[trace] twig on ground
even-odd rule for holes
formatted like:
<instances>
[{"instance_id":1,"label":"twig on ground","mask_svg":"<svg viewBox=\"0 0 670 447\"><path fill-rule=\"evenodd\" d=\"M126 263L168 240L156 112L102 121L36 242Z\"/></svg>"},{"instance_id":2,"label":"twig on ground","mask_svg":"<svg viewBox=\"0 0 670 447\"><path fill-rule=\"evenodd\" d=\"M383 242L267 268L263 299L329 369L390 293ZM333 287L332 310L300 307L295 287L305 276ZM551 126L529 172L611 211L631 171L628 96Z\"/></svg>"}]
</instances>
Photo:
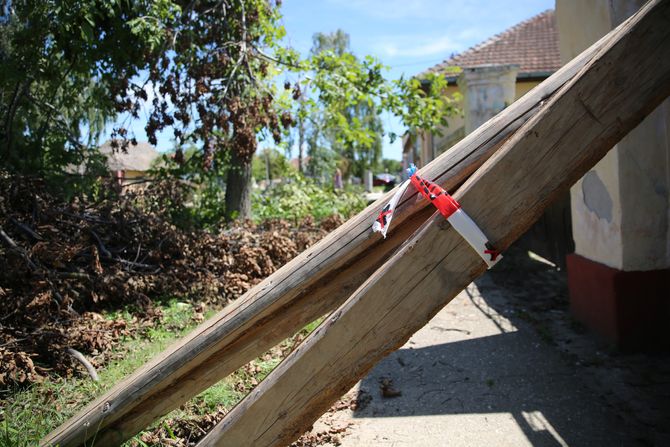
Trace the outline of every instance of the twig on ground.
<instances>
[{"instance_id":1,"label":"twig on ground","mask_svg":"<svg viewBox=\"0 0 670 447\"><path fill-rule=\"evenodd\" d=\"M116 222L100 218L95 216L91 216L84 214L77 214L73 213L63 210L59 210L60 214L67 216L77 219L104 225L114 225L118 223Z\"/></svg>"},{"instance_id":2,"label":"twig on ground","mask_svg":"<svg viewBox=\"0 0 670 447\"><path fill-rule=\"evenodd\" d=\"M86 358L82 353L72 348L67 348L66 350L68 354L72 356L76 360L84 366L92 380L99 382L99 377L95 368Z\"/></svg>"},{"instance_id":3,"label":"twig on ground","mask_svg":"<svg viewBox=\"0 0 670 447\"><path fill-rule=\"evenodd\" d=\"M141 245L141 241L138 246L136 256L133 262L136 263L138 261L141 249L142 243Z\"/></svg>"},{"instance_id":4,"label":"twig on ground","mask_svg":"<svg viewBox=\"0 0 670 447\"><path fill-rule=\"evenodd\" d=\"M91 229L89 231L96 241L97 244L101 254L106 258L113 258L113 257L110 251L106 248L101 239L97 234L96 232Z\"/></svg>"},{"instance_id":5,"label":"twig on ground","mask_svg":"<svg viewBox=\"0 0 670 447\"><path fill-rule=\"evenodd\" d=\"M90 275L86 273L76 272L55 272L55 275L60 278L67 279L89 280L91 280L91 276Z\"/></svg>"},{"instance_id":6,"label":"twig on ground","mask_svg":"<svg viewBox=\"0 0 670 447\"><path fill-rule=\"evenodd\" d=\"M34 240L41 241L43 240L43 237L27 225L20 222L16 219L13 217L11 217L10 220L14 225L29 236Z\"/></svg>"},{"instance_id":7,"label":"twig on ground","mask_svg":"<svg viewBox=\"0 0 670 447\"><path fill-rule=\"evenodd\" d=\"M156 269L156 274L160 269L161 268L155 265L147 264L136 262L131 261L120 258L119 259L118 257L113 260L122 264L130 267L134 267L148 269Z\"/></svg>"},{"instance_id":8,"label":"twig on ground","mask_svg":"<svg viewBox=\"0 0 670 447\"><path fill-rule=\"evenodd\" d=\"M21 255L28 265L33 272L39 268L36 265L30 258L26 252L20 247L16 244L14 240L8 235L4 231L1 227L0 230L0 238L4 241L7 246Z\"/></svg>"}]
</instances>

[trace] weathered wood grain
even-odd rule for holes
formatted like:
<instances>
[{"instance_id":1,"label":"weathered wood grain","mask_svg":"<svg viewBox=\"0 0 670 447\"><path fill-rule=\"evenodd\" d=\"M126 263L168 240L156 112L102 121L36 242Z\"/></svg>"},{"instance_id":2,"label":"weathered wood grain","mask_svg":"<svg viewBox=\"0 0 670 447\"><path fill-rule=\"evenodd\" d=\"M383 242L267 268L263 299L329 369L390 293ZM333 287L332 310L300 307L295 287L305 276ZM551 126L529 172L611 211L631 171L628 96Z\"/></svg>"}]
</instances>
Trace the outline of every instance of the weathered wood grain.
<instances>
[{"instance_id":1,"label":"weathered wood grain","mask_svg":"<svg viewBox=\"0 0 670 447\"><path fill-rule=\"evenodd\" d=\"M486 269L482 260L437 213L378 270L295 351L197 445L202 446L279 446L288 444L302 433L381 358L399 347L469 283ZM670 0L653 0L613 33L613 40L577 76L562 89L459 189L455 196L498 248L506 248L539 218L545 207L601 159L609 149L670 94Z\"/></svg>"},{"instance_id":2,"label":"weathered wood grain","mask_svg":"<svg viewBox=\"0 0 670 447\"><path fill-rule=\"evenodd\" d=\"M238 300L110 390L41 441L43 445L76 446L95 436L96 445L118 445L152 422L218 381L312 321L336 308L396 250L433 212L426 204L408 196L399 204L388 239L384 241L370 230L372 221L393 192L381 199L269 277ZM522 98L421 170L422 174L451 190L461 183L495 151L521 125L537 113L539 106L575 75L608 40L604 38Z\"/></svg>"}]
</instances>

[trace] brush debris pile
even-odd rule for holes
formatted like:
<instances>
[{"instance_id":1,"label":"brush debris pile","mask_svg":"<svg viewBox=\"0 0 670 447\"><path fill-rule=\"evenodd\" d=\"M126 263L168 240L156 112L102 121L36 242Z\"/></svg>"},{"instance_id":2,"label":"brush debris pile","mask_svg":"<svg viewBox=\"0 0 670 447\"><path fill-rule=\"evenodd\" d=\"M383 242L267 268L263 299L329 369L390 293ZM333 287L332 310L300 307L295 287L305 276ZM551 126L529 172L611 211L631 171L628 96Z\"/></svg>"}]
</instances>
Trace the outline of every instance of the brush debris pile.
<instances>
[{"instance_id":1,"label":"brush debris pile","mask_svg":"<svg viewBox=\"0 0 670 447\"><path fill-rule=\"evenodd\" d=\"M137 196L102 200L92 203L79 199L65 202L50 194L42 180L9 175L0 171L0 298L3 304L0 310L0 389L15 383L33 383L51 372L67 376L74 372L75 362L66 352L68 348L81 352L96 366L102 366L119 340L160 322L162 312L153 304L159 300L173 298L220 307L237 298L340 223L336 216L317 225L308 220L293 225L283 221L271 221L258 225L248 222L212 233L198 230L185 231L171 224L166 212L138 206ZM110 318L113 310L132 309L133 319Z\"/></svg>"}]
</instances>

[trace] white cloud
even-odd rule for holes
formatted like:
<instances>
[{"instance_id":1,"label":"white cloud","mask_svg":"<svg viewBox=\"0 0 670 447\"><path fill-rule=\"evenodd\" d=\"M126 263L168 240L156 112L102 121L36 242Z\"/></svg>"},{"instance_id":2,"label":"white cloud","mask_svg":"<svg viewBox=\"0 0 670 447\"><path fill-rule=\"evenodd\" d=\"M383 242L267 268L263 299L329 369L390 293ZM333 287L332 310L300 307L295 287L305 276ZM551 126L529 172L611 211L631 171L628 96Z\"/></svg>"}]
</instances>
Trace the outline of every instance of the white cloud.
<instances>
[{"instance_id":1,"label":"white cloud","mask_svg":"<svg viewBox=\"0 0 670 447\"><path fill-rule=\"evenodd\" d=\"M441 56L448 57L448 55L461 49L461 45L448 36L410 36L395 35L391 36L384 36L375 41L374 48L378 53L391 57L416 57Z\"/></svg>"}]
</instances>

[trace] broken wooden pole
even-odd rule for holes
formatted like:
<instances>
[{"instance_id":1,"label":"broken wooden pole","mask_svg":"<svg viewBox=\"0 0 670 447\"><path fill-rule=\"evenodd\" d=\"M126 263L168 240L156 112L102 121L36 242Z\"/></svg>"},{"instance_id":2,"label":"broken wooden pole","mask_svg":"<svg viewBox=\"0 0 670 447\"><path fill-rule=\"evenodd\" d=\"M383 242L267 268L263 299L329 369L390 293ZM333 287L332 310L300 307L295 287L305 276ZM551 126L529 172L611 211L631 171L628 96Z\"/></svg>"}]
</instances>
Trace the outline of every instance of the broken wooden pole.
<instances>
[{"instance_id":1,"label":"broken wooden pole","mask_svg":"<svg viewBox=\"0 0 670 447\"><path fill-rule=\"evenodd\" d=\"M384 242L369 230L380 209L392 195L392 191L283 267L214 317L202 324L190 334L107 392L41 441L41 445L77 446L94 437L97 445L117 445L129 438L156 419L174 409L297 331L306 324L331 311L339 305L407 239L433 211L424 204L409 196L396 208L392 231ZM519 100L421 170L421 174L450 190L461 183L525 122L537 113L538 107L575 75L607 41L606 36Z\"/></svg>"},{"instance_id":2,"label":"broken wooden pole","mask_svg":"<svg viewBox=\"0 0 670 447\"><path fill-rule=\"evenodd\" d=\"M378 361L401 345L486 268L480 257L437 213L311 335L200 442L198 446L246 446L263 447L287 445L301 434ZM604 156L606 152L670 94L670 0L653 0L613 33L613 39L579 74L562 89L459 189L455 197L498 249L506 248L529 228L550 202L572 185Z\"/></svg>"}]
</instances>

